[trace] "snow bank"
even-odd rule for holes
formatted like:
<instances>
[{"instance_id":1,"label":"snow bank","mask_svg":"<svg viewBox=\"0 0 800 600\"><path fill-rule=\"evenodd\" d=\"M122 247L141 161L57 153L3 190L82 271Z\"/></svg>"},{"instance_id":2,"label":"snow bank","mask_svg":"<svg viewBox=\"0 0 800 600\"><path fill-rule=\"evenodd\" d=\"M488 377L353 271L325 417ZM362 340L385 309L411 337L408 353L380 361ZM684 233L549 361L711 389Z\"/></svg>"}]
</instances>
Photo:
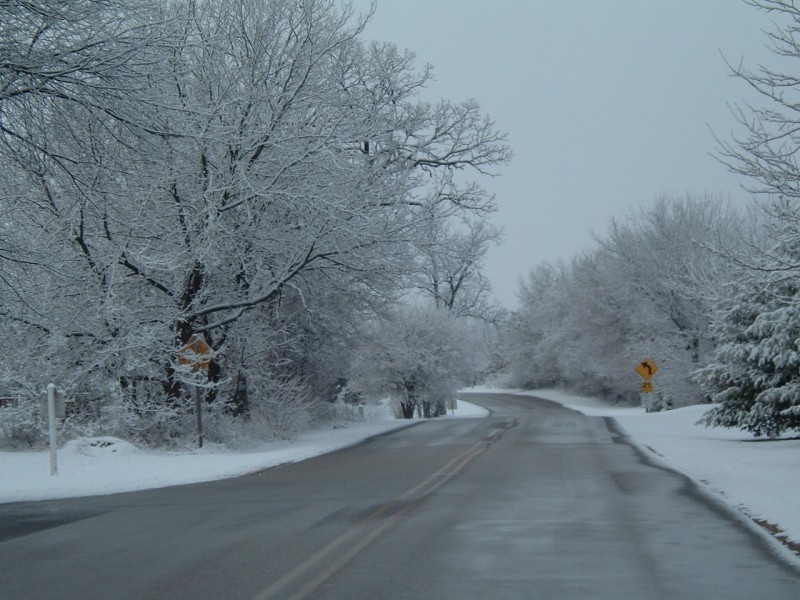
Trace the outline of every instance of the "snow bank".
<instances>
[{"instance_id":1,"label":"snow bank","mask_svg":"<svg viewBox=\"0 0 800 600\"><path fill-rule=\"evenodd\" d=\"M356 444L370 437L407 426L410 421L393 419L388 411L368 405L364 421L356 420L308 433L291 442L273 442L249 451L232 451L217 445L207 445L202 449L186 452L171 452L142 449L117 438L104 437L86 438L69 441L59 450L57 460L58 476L50 476L49 452L0 452L0 502L49 499L114 493L221 479L241 475L282 464L299 461ZM487 414L486 409L459 400L455 413L442 418L482 417Z\"/></svg>"}]
</instances>

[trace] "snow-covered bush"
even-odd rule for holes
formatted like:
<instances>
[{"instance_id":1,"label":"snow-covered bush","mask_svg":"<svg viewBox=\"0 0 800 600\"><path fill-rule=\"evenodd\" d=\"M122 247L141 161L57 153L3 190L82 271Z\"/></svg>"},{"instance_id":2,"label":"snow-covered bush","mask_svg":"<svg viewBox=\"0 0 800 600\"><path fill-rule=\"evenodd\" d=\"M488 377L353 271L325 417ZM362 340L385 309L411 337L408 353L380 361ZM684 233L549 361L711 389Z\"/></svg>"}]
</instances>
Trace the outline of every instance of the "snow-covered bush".
<instances>
[{"instance_id":1,"label":"snow-covered bush","mask_svg":"<svg viewBox=\"0 0 800 600\"><path fill-rule=\"evenodd\" d=\"M47 430L46 421L42 419L38 403L29 398L21 397L5 397L0 399L0 447L21 448L31 448L43 445L46 441Z\"/></svg>"},{"instance_id":2,"label":"snow-covered bush","mask_svg":"<svg viewBox=\"0 0 800 600\"><path fill-rule=\"evenodd\" d=\"M397 417L412 418L416 413L425 418L445 414L448 403L459 388L470 382L470 342L465 325L446 309L431 307L412 306L398 309L391 317L373 323L366 329L354 370L352 386L374 397L383 397L388 393L394 399Z\"/></svg>"}]
</instances>

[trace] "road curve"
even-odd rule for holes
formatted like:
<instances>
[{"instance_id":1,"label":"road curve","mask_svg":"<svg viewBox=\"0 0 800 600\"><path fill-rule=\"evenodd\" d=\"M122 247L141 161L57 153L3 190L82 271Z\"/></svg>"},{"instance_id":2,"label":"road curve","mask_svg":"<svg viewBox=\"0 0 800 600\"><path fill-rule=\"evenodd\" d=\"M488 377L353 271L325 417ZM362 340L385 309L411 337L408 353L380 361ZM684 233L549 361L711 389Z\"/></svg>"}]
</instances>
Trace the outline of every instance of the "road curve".
<instances>
[{"instance_id":1,"label":"road curve","mask_svg":"<svg viewBox=\"0 0 800 600\"><path fill-rule=\"evenodd\" d=\"M110 496L0 505L0 599L157 599L390 598L483 599L522 598L707 599L800 598L800 572L773 554L769 545L729 511L706 497L685 477L652 464L627 442L612 420L588 417L545 400L503 394L477 394L464 397L493 411L486 419L443 419L427 421L340 452L230 480Z\"/></svg>"}]
</instances>

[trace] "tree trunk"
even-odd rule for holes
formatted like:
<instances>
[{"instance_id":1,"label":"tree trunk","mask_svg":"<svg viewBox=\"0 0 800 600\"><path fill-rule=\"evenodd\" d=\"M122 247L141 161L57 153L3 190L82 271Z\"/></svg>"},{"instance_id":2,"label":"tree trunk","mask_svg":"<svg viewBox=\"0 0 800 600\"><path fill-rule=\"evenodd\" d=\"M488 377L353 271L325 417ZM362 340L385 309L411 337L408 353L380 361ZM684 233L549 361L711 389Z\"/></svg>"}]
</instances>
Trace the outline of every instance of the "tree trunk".
<instances>
[{"instance_id":1,"label":"tree trunk","mask_svg":"<svg viewBox=\"0 0 800 600\"><path fill-rule=\"evenodd\" d=\"M240 371L236 377L236 383L233 394L230 400L226 401L226 405L225 410L231 415L235 417L243 416L248 418L250 411L246 375Z\"/></svg>"},{"instance_id":2,"label":"tree trunk","mask_svg":"<svg viewBox=\"0 0 800 600\"><path fill-rule=\"evenodd\" d=\"M401 400L400 405L403 418L408 419L413 419L414 413L416 403L412 400Z\"/></svg>"}]
</instances>

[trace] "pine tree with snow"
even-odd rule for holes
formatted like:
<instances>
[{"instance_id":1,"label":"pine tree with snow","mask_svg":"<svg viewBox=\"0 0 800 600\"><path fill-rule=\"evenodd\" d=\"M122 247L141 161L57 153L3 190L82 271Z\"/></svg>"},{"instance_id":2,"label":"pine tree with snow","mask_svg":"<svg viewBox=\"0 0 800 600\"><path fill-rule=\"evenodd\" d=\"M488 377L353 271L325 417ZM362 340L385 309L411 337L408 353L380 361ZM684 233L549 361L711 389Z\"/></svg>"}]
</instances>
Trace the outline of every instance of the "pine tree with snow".
<instances>
[{"instance_id":1,"label":"pine tree with snow","mask_svg":"<svg viewBox=\"0 0 800 600\"><path fill-rule=\"evenodd\" d=\"M733 113L743 129L729 141L721 141L716 154L732 171L749 179L747 189L753 193L768 222L764 244L754 246L755 255L736 259L737 263L750 270L754 277L767 282L760 289L757 285L737 295L738 302L724 312L715 364L700 372L699 378L719 405L703 419L708 424L743 428L757 435L776 437L786 431L800 429L800 359L797 354L800 335L800 197L800 166L796 158L800 143L796 127L800 110L797 100L800 89L800 79L795 75L800 54L797 33L800 28L800 5L782 0L750 0L749 4L771 14L775 27L767 33L770 48L780 58L774 66L760 65L754 69L741 62L731 64L732 73L762 95L764 106L745 105L735 106Z\"/></svg>"},{"instance_id":2,"label":"pine tree with snow","mask_svg":"<svg viewBox=\"0 0 800 600\"><path fill-rule=\"evenodd\" d=\"M765 284L752 283L738 290L727 308L722 311L715 328L719 343L713 362L696 373L697 379L716 406L700 421L706 425L739 428L760 436L775 438L788 431L800 430L800 288L793 277Z\"/></svg>"}]
</instances>

